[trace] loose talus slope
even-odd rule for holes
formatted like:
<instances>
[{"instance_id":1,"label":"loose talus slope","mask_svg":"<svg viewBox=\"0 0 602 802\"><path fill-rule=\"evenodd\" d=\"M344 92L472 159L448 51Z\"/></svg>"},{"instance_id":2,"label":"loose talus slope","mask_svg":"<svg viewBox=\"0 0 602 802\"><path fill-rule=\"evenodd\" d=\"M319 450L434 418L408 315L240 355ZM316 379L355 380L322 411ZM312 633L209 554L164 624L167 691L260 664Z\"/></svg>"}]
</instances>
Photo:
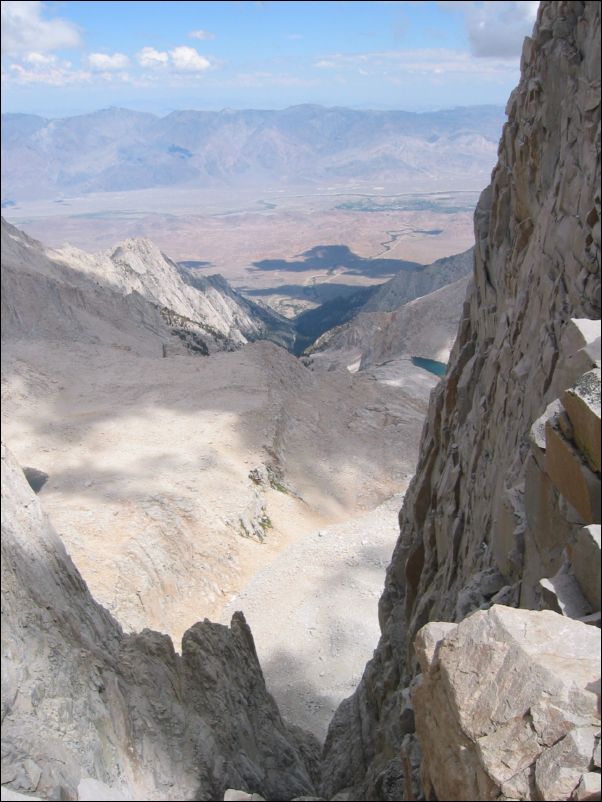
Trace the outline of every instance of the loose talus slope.
<instances>
[{"instance_id":1,"label":"loose talus slope","mask_svg":"<svg viewBox=\"0 0 602 802\"><path fill-rule=\"evenodd\" d=\"M417 471L400 514L401 531L380 603L381 640L355 694L340 706L330 727L324 755L323 794L328 797L345 788L353 799L406 799L417 754L407 689L417 670L412 644L418 630L429 620L460 620L473 610L496 601L537 609L542 603L540 579L562 569L563 547L574 535L579 522L535 462L529 437L533 422L588 368L586 352L574 353L586 342L571 319L600 319L600 5L593 2L543 2L532 38L524 43L521 81L511 97L492 182L482 194L475 215L476 246L474 272L447 375L432 395Z\"/></svg>"}]
</instances>

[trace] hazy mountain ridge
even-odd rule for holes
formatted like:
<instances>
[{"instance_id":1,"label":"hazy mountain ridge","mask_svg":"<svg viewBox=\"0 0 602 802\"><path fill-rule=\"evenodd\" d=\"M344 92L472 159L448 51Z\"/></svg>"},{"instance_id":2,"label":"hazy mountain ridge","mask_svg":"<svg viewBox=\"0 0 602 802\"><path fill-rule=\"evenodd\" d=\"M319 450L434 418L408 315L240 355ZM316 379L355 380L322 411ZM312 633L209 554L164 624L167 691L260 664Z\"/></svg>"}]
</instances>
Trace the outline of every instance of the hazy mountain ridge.
<instances>
[{"instance_id":1,"label":"hazy mountain ridge","mask_svg":"<svg viewBox=\"0 0 602 802\"><path fill-rule=\"evenodd\" d=\"M98 191L122 191L160 186L213 186L261 183L298 184L345 178L394 181L417 177L487 177L495 160L498 133L504 118L503 108L494 106L468 107L420 114L400 111L360 111L303 104L279 111L270 110L176 111L164 117L115 108L79 116L50 120L32 115L2 114L2 172L3 200L74 195Z\"/></svg>"}]
</instances>

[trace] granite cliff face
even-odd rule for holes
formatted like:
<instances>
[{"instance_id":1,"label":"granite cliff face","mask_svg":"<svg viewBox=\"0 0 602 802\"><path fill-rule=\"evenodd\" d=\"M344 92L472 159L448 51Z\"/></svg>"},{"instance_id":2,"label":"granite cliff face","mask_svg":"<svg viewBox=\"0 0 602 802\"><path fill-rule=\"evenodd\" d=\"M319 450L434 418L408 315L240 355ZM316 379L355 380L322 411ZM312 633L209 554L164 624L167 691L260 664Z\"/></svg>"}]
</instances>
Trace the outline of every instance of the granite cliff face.
<instances>
[{"instance_id":1,"label":"granite cliff face","mask_svg":"<svg viewBox=\"0 0 602 802\"><path fill-rule=\"evenodd\" d=\"M447 375L432 394L417 471L400 514L400 534L380 603L381 641L356 693L340 706L331 725L324 752L323 792L327 797L344 790L353 799L400 799L419 792L419 746L415 735L410 686L419 671L413 643L417 633L428 621L460 621L473 611L499 603L538 609L546 606L580 618L600 609L595 597L596 580L583 569L599 560L600 466L592 452L599 411L600 244L600 7L592 2L543 2L532 39L524 41L521 82L511 97L492 182L482 194L475 215L475 268ZM589 395L589 402L580 405L587 423L578 421L575 398ZM567 798L533 796L530 774L522 798ZM534 772L534 758L526 764Z\"/></svg>"}]
</instances>

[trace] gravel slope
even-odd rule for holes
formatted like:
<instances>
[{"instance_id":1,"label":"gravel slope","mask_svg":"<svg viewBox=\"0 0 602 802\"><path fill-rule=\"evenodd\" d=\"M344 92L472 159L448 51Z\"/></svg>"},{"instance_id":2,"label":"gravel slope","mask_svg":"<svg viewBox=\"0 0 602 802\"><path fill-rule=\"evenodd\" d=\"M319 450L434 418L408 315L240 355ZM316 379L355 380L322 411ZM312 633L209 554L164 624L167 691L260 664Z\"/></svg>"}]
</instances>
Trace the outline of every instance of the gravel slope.
<instances>
[{"instance_id":1,"label":"gravel slope","mask_svg":"<svg viewBox=\"0 0 602 802\"><path fill-rule=\"evenodd\" d=\"M268 687L274 696L284 717L313 732L323 741L334 710L342 700L353 692L379 638L377 607L386 571L398 533L397 515L404 496L395 495L372 511L342 523L318 530L283 550L277 558L254 577L239 596L230 601L223 613L223 622L228 622L235 610L242 610L251 628Z\"/></svg>"}]
</instances>

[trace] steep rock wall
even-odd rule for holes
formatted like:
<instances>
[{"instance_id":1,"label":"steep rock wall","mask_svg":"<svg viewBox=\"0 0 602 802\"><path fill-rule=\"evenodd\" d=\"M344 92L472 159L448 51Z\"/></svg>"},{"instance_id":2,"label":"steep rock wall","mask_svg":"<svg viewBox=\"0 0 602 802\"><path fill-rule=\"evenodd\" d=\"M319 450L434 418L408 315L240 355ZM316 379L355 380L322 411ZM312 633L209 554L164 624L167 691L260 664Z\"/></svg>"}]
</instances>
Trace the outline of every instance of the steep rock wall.
<instances>
[{"instance_id":1,"label":"steep rock wall","mask_svg":"<svg viewBox=\"0 0 602 802\"><path fill-rule=\"evenodd\" d=\"M417 632L428 620L458 621L474 610L498 602L535 608L545 605L539 581L562 565L562 547L551 564L545 559L550 543L538 543L537 532L526 514L525 479L533 454L531 428L548 406L594 364L586 328L570 319L600 319L600 6L592 2L543 2L532 38L524 42L521 82L509 100L497 165L475 211L475 270L446 377L433 392L422 441L420 462L400 515L400 534L380 603L381 641L356 693L341 705L330 727L323 758L323 794L329 797L344 790L352 799L407 799L418 793L417 768L419 759L409 687L418 670L412 643ZM553 507L561 511L566 545L583 524L592 523L566 504L553 487L547 487ZM557 531L553 520L546 531Z\"/></svg>"}]
</instances>

